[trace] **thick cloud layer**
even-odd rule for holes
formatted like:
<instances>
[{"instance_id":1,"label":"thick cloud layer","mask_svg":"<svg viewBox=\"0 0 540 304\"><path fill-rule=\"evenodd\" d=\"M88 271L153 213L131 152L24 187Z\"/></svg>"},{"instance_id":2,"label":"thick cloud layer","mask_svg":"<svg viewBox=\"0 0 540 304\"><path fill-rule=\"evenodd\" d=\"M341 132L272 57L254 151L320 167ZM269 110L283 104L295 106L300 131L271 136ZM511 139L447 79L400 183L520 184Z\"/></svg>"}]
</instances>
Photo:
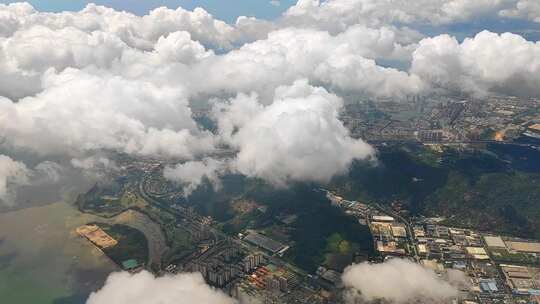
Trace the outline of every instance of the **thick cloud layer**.
<instances>
[{"instance_id":1,"label":"thick cloud layer","mask_svg":"<svg viewBox=\"0 0 540 304\"><path fill-rule=\"evenodd\" d=\"M195 87L197 91L208 92L217 92L224 90L234 93L238 91L245 92L255 91L266 94L278 86L292 83L299 78L305 77L315 82L344 90L357 92L372 96L389 97L416 94L422 90L423 84L419 78L396 69L379 66L374 59L407 59L414 48L412 45L403 45L398 42L398 34L390 28L373 29L358 25L335 37L324 31L288 28L270 33L268 39L257 41L243 46L224 55L211 58L194 67ZM221 73L208 73L208 71L221 71Z\"/></svg>"},{"instance_id":2,"label":"thick cloud layer","mask_svg":"<svg viewBox=\"0 0 540 304\"><path fill-rule=\"evenodd\" d=\"M206 178L215 186L219 186L219 175L228 172L240 173L247 176L261 178L279 187L285 187L289 181L303 181L328 182L334 175L346 172L353 159L365 159L374 158L374 149L360 139L352 139L346 129L338 118L342 105L342 99L322 88L310 86L306 80L300 80L289 86L283 86L276 89L272 102L266 106L260 103L258 96L254 93L250 95L241 94L225 103L217 103L214 109L214 117L217 121L220 132L219 136L224 143L238 151L235 158L222 161L218 161L206 158L202 161L192 161L166 168L163 175L168 179L185 185L184 190L188 196Z\"/></svg>"},{"instance_id":3,"label":"thick cloud layer","mask_svg":"<svg viewBox=\"0 0 540 304\"><path fill-rule=\"evenodd\" d=\"M184 10L181 6L175 10L162 7L156 9L141 17L101 6L90 4L84 9L78 12L44 13L36 11L33 7L26 3L18 3L7 5L0 4L0 36L10 36L17 31L24 30L36 25L41 25L52 29L73 28L90 33L96 31L101 31L113 34L130 46L145 50L151 50L155 42L161 37L176 31L187 31L199 41L208 46L219 48L229 48L236 40L241 38L241 31L225 22L216 19L202 8L198 8L193 11Z\"/></svg>"},{"instance_id":4,"label":"thick cloud layer","mask_svg":"<svg viewBox=\"0 0 540 304\"><path fill-rule=\"evenodd\" d=\"M91 294L86 303L87 304L182 304L202 303L223 304L233 304L238 302L221 292L207 285L202 276L198 273L184 273L173 276L168 276L156 278L149 272L143 271L136 274L131 274L127 272L120 272L111 274L107 280L104 287L98 291Z\"/></svg>"},{"instance_id":5,"label":"thick cloud layer","mask_svg":"<svg viewBox=\"0 0 540 304\"><path fill-rule=\"evenodd\" d=\"M28 149L38 154L59 154L78 155L82 153L105 149L144 155L159 155L189 158L202 151L210 151L213 146L211 138L199 131L191 117L191 113L181 89L161 88L147 82L127 80L110 74L95 75L71 68L59 74L52 72L45 74L42 82L46 89L38 95L25 98L16 103L4 98L0 98L0 136L6 146Z\"/></svg>"},{"instance_id":6,"label":"thick cloud layer","mask_svg":"<svg viewBox=\"0 0 540 304\"><path fill-rule=\"evenodd\" d=\"M450 282L441 278L431 270L411 261L400 259L392 259L384 263L378 264L373 264L365 263L353 265L346 268L342 277L343 284L349 289L348 299L353 303L358 300L362 300L371 301L383 299L395 304L416 303L417 300L421 303L447 303L449 300L458 296L458 290L457 285L461 284L464 276L453 273Z\"/></svg>"},{"instance_id":7,"label":"thick cloud layer","mask_svg":"<svg viewBox=\"0 0 540 304\"><path fill-rule=\"evenodd\" d=\"M365 24L375 26L379 26L383 24L432 24L436 25L467 21L476 18L492 15L497 15L501 10L513 7L518 0L417 0L413 1L405 0L329 0L325 1L313 0L301 0L284 14L282 22L298 26L314 27L335 32L339 32L354 24Z\"/></svg>"},{"instance_id":8,"label":"thick cloud layer","mask_svg":"<svg viewBox=\"0 0 540 304\"><path fill-rule=\"evenodd\" d=\"M42 13L25 3L0 5L0 147L17 161L17 153L36 155L42 161L63 156L72 167L91 171L91 166L106 167L100 156L105 151L175 159L184 165L170 168L168 177L186 185L188 193L206 177L216 186L216 177L226 170L261 178L277 185L283 185L290 181L324 181L345 171L352 160L372 157L374 151L364 142L350 138L338 117L343 102L340 93L375 100L388 97L400 102L410 95L457 92L481 96L495 93L539 96L539 45L514 34L496 34L486 31L461 42L448 35L429 37L418 31L424 25L461 23L485 16L492 18L518 18L535 21L537 16L536 2L524 0L444 0L428 1L382 0L301 0L274 22L241 16L234 25L218 20L202 9L193 10L158 8L141 17L92 4L78 12ZM206 104L236 96L214 116L218 125L215 134L202 130L193 119L192 107L202 100ZM233 148L239 153L229 161L212 159L212 152L222 146Z\"/></svg>"},{"instance_id":9,"label":"thick cloud layer","mask_svg":"<svg viewBox=\"0 0 540 304\"><path fill-rule=\"evenodd\" d=\"M494 92L525 96L540 96L540 43L528 41L518 35L507 33L499 35L484 30L473 38L466 38L461 44L454 38L447 35L443 35L422 40L418 49L413 53L412 72L431 82L434 88L441 88L480 95L486 95Z\"/></svg>"},{"instance_id":10,"label":"thick cloud layer","mask_svg":"<svg viewBox=\"0 0 540 304\"><path fill-rule=\"evenodd\" d=\"M276 88L274 101L268 107L258 103L256 95L241 95L231 100L229 105L219 108L216 112L222 137L231 145L239 150L237 156L233 161L231 167L244 175L262 178L280 186L285 186L288 181L307 181L326 182L334 175L345 172L353 159L365 159L373 156L374 152L370 146L361 140L352 139L338 117L342 104L341 99L323 89L308 85L307 80L299 80L292 85Z\"/></svg>"}]
</instances>

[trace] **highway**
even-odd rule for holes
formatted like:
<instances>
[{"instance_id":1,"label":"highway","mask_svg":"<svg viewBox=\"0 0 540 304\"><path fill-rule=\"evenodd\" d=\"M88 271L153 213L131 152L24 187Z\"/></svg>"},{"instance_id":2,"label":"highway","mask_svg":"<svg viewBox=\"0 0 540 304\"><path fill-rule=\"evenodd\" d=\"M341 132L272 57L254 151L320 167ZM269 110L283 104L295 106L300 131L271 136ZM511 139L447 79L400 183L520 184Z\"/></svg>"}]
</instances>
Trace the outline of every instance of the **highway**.
<instances>
[{"instance_id":1,"label":"highway","mask_svg":"<svg viewBox=\"0 0 540 304\"><path fill-rule=\"evenodd\" d=\"M366 140L366 142L373 145L390 144L431 144L450 145L473 144L493 144L506 145L510 145L540 149L540 145L529 143L521 143L504 141L488 140L461 141L449 141L429 142L425 142L414 140Z\"/></svg>"}]
</instances>

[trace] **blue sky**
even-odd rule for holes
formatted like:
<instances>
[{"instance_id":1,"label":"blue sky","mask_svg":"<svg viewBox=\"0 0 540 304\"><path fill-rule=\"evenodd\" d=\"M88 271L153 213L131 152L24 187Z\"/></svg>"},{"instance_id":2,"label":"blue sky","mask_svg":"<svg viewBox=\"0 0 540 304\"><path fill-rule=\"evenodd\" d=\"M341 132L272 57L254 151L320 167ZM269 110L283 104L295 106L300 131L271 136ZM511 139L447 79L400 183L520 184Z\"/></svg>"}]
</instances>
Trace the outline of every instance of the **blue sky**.
<instances>
[{"instance_id":1,"label":"blue sky","mask_svg":"<svg viewBox=\"0 0 540 304\"><path fill-rule=\"evenodd\" d=\"M250 16L254 16L265 19L273 19L281 14L285 9L294 4L297 0L281 0L281 6L275 6L270 4L270 0L171 0L97 0L93 1L71 0L28 0L35 8L41 11L48 11L79 10L85 7L87 3L94 3L114 8L118 10L124 10L132 12L139 15L143 15L153 8L164 6L171 8L176 8L180 6L187 9L192 9L199 6L204 8L218 18L233 23L237 17L243 15ZM20 1L0 0L0 3L5 3L18 2Z\"/></svg>"},{"instance_id":2,"label":"blue sky","mask_svg":"<svg viewBox=\"0 0 540 304\"><path fill-rule=\"evenodd\" d=\"M38 10L56 12L66 10L76 11L82 9L89 3L93 3L131 12L142 16L154 8L162 6L173 8L180 6L186 9L192 10L196 7L202 7L216 17L229 23L235 23L237 16L255 16L259 18L271 20L276 18L286 9L297 2L297 0L280 0L280 6L271 5L270 0L95 0L91 1L77 0L26 0ZM540 41L540 27L538 23L520 20L495 18L491 17L487 19L483 18L464 23L460 23L443 26L415 25L410 26L429 36L447 33L455 36L460 40L472 36L485 29L499 33L508 31L521 35L531 41ZM6 3L19 2L24 0L0 0L0 3Z\"/></svg>"}]
</instances>

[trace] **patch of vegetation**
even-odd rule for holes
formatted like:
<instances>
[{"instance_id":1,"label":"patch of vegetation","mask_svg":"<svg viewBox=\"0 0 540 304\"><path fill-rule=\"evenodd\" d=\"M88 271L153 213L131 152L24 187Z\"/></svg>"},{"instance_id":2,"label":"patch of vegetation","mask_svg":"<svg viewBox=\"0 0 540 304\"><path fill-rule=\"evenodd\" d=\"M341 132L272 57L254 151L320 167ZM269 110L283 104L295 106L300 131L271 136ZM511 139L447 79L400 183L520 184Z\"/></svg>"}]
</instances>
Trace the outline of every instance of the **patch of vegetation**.
<instances>
[{"instance_id":1,"label":"patch of vegetation","mask_svg":"<svg viewBox=\"0 0 540 304\"><path fill-rule=\"evenodd\" d=\"M228 221L223 224L222 228L224 232L231 235L235 235L240 232L246 229L256 229L261 228L269 224L267 216L263 213L257 210L256 210L248 214L238 214L234 217Z\"/></svg>"},{"instance_id":2,"label":"patch of vegetation","mask_svg":"<svg viewBox=\"0 0 540 304\"><path fill-rule=\"evenodd\" d=\"M289 243L291 241L291 237L290 236L294 228L287 226L282 223L275 223L277 224L271 226L264 229L263 230L264 234L269 237L285 244Z\"/></svg>"},{"instance_id":3,"label":"patch of vegetation","mask_svg":"<svg viewBox=\"0 0 540 304\"><path fill-rule=\"evenodd\" d=\"M492 140L495 136L496 131L490 128L486 128L479 134L479 138L482 140Z\"/></svg>"},{"instance_id":4,"label":"patch of vegetation","mask_svg":"<svg viewBox=\"0 0 540 304\"><path fill-rule=\"evenodd\" d=\"M506 249L490 249L489 252L494 261L498 263L504 263L522 265L527 265L540 266L540 256L534 256L530 254L515 252L510 252Z\"/></svg>"},{"instance_id":5,"label":"patch of vegetation","mask_svg":"<svg viewBox=\"0 0 540 304\"><path fill-rule=\"evenodd\" d=\"M362 201L368 201L389 202L395 200L401 200L408 201L411 212L418 213L421 209L421 204L425 199L429 195L445 184L449 171L445 168L430 165L430 163L418 158L419 152L423 152L427 159L430 152L424 148L420 149L416 146L404 147L381 148L378 155L378 162L377 166L360 162L354 162L348 175L333 179L330 188L336 189L338 193L350 199L358 199Z\"/></svg>"},{"instance_id":6,"label":"patch of vegetation","mask_svg":"<svg viewBox=\"0 0 540 304\"><path fill-rule=\"evenodd\" d=\"M186 202L188 205L192 205L199 214L210 216L220 222L226 222L232 219L236 216L236 213L231 205L232 201L241 196L250 189L250 180L240 175L227 175L222 178L222 187L217 190L210 186L210 185L207 181L192 193Z\"/></svg>"},{"instance_id":7,"label":"patch of vegetation","mask_svg":"<svg viewBox=\"0 0 540 304\"><path fill-rule=\"evenodd\" d=\"M327 245L325 249L325 259L324 263L327 268L333 269L339 271L343 271L344 268L348 266L353 262L354 254L360 250L360 246L356 243L352 243L348 240L344 239L341 234L335 233L327 238Z\"/></svg>"},{"instance_id":8,"label":"patch of vegetation","mask_svg":"<svg viewBox=\"0 0 540 304\"><path fill-rule=\"evenodd\" d=\"M124 207L124 209L126 209L137 206L135 207L143 208L149 204L144 200L144 199L140 197L135 193L131 191L125 191L122 195L120 199L120 205Z\"/></svg>"},{"instance_id":9,"label":"patch of vegetation","mask_svg":"<svg viewBox=\"0 0 540 304\"><path fill-rule=\"evenodd\" d=\"M333 234L337 234L351 244L356 244L353 249L359 251L366 255L373 254L373 240L367 227L360 225L354 217L346 215L341 209L331 206L324 193L317 190L313 186L301 184L302 185L293 185L287 190L279 190L268 188L262 188L258 191L246 194L248 197L268 206L267 214L273 218L281 214L295 214L299 217L290 226L290 239L293 245L286 255L287 259L302 268L310 272L314 272L318 266L325 262L327 252L327 241ZM341 261L338 266L342 265Z\"/></svg>"},{"instance_id":10,"label":"patch of vegetation","mask_svg":"<svg viewBox=\"0 0 540 304\"><path fill-rule=\"evenodd\" d=\"M513 234L524 237L533 237L540 238L540 207L538 203L540 199L540 174L518 172L509 172L505 173L491 173L482 175L473 181L468 177L455 172L448 183L426 200L426 211L431 214L451 215L447 223L475 227L481 229Z\"/></svg>"},{"instance_id":11,"label":"patch of vegetation","mask_svg":"<svg viewBox=\"0 0 540 304\"><path fill-rule=\"evenodd\" d=\"M121 265L123 261L134 259L139 263L147 264L149 255L148 246L148 241L142 232L129 226L116 224L114 225L110 225L102 223L95 223L100 227L108 234L118 242L115 246L103 249L103 252L117 264Z\"/></svg>"},{"instance_id":12,"label":"patch of vegetation","mask_svg":"<svg viewBox=\"0 0 540 304\"><path fill-rule=\"evenodd\" d=\"M194 246L191 241L189 233L185 229L178 227L166 230L166 237L170 242L170 249L167 254L164 258L169 263L179 260L193 252Z\"/></svg>"},{"instance_id":13,"label":"patch of vegetation","mask_svg":"<svg viewBox=\"0 0 540 304\"><path fill-rule=\"evenodd\" d=\"M134 187L125 179L126 184L125 185L121 179L116 182L105 185L96 185L90 189L87 193L78 196L76 203L82 212L90 213L105 217L112 217L130 208L144 208L147 204L144 199L140 198L132 188Z\"/></svg>"}]
</instances>

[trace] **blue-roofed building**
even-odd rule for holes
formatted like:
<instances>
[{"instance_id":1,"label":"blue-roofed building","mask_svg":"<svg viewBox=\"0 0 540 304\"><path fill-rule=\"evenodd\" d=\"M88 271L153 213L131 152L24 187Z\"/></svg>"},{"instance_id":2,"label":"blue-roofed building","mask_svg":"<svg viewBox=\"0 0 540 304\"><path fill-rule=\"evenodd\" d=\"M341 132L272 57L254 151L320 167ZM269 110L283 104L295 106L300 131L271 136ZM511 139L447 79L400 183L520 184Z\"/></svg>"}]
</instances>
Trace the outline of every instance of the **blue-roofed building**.
<instances>
[{"instance_id":1,"label":"blue-roofed building","mask_svg":"<svg viewBox=\"0 0 540 304\"><path fill-rule=\"evenodd\" d=\"M488 293L495 293L499 291L495 280L493 279L481 279L479 283L482 291Z\"/></svg>"}]
</instances>

